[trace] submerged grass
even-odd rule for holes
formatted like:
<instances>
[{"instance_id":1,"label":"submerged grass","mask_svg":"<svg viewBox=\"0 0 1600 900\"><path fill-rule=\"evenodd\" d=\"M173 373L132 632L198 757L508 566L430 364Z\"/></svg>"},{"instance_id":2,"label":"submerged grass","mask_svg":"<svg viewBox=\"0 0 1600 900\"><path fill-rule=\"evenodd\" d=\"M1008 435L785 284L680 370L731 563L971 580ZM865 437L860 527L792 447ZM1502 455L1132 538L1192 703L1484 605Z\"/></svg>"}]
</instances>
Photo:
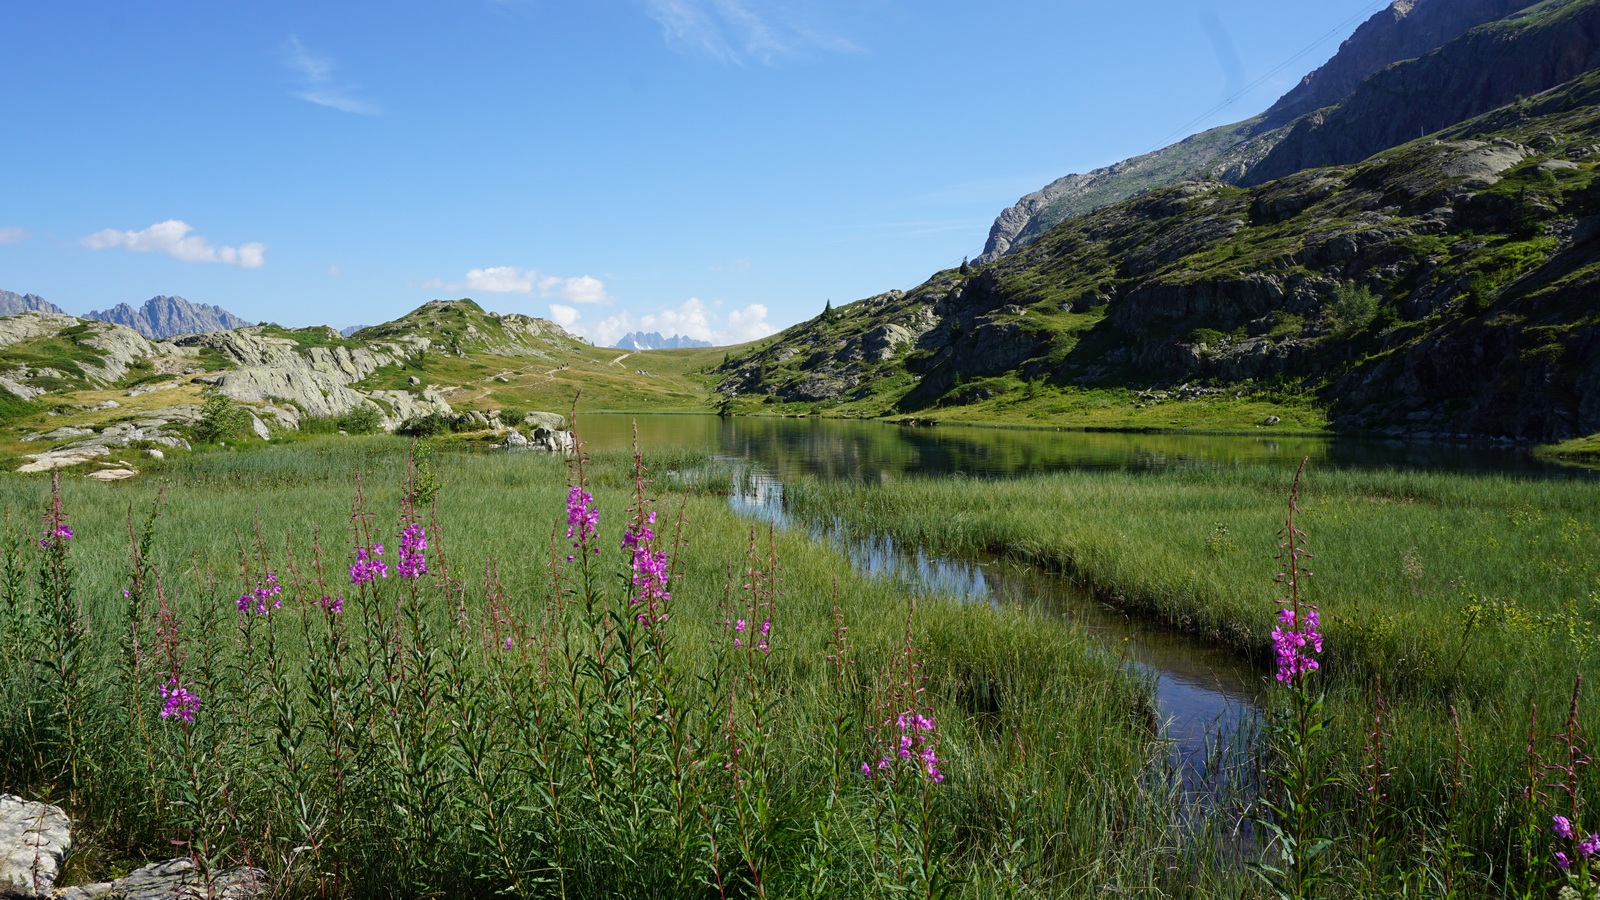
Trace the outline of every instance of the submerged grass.
<instances>
[{"instance_id":1,"label":"submerged grass","mask_svg":"<svg viewBox=\"0 0 1600 900\"><path fill-rule=\"evenodd\" d=\"M282 896L772 897L1242 895L1253 889L1215 842L1225 824L1187 825L1175 773L1153 733L1149 686L1079 632L1028 614L939 602L855 574L834 550L797 534L756 532L714 493L723 480L674 475L658 485L685 489L652 499L623 455L594 459L577 494L566 466L534 455L428 454L409 474L406 444L380 437L312 440L267 452L193 453L139 482L64 484L59 518L33 525L51 497L40 479L0 478L9 549L0 582L0 781L6 789L66 803L81 825L73 878L85 881L180 848L207 869L244 861L267 868ZM665 552L671 603L639 600L653 558ZM688 458L651 459L652 471L686 471ZM379 558L394 571L367 580Z\"/></svg>"}]
</instances>

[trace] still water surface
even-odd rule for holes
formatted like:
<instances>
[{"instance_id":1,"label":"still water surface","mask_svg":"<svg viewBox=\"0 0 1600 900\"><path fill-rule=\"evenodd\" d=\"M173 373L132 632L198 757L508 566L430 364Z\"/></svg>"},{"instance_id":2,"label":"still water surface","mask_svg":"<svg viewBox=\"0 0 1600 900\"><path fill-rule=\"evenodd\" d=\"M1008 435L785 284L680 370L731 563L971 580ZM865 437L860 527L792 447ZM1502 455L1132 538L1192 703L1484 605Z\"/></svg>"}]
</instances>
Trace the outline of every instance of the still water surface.
<instances>
[{"instance_id":1,"label":"still water surface","mask_svg":"<svg viewBox=\"0 0 1600 900\"><path fill-rule=\"evenodd\" d=\"M677 415L590 414L579 418L579 432L593 451L629 447L635 423L643 449L688 451L741 468L744 477L730 502L742 515L809 532L817 539L833 543L858 570L905 584L913 591L971 602L1039 609L1072 622L1101 637L1108 652L1122 656L1154 682L1158 711L1178 759L1191 774L1201 767L1216 744L1256 718L1265 677L1234 656L1170 630L1122 615L1069 580L1003 559L953 559L849 529L843 520L795 522L783 508L783 483L803 476L871 483L906 477L1006 477L1078 469L1156 470L1278 464L1285 468L1285 480L1304 457L1316 468L1438 469L1544 477L1572 477L1573 470L1543 462L1516 448L1279 436L1207 436L1007 430L951 426L909 428L874 422Z\"/></svg>"}]
</instances>

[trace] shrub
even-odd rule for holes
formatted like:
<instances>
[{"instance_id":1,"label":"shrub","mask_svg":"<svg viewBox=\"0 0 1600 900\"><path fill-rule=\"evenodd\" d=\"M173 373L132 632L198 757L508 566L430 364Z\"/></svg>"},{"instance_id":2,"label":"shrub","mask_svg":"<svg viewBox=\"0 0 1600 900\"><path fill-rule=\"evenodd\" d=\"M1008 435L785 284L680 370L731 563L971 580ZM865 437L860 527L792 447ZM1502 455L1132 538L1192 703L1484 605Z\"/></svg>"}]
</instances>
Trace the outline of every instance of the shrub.
<instances>
[{"instance_id":1,"label":"shrub","mask_svg":"<svg viewBox=\"0 0 1600 900\"><path fill-rule=\"evenodd\" d=\"M452 424L448 418L441 414L435 412L413 417L407 420L397 429L397 433L408 436L426 438L444 434L452 430Z\"/></svg>"},{"instance_id":2,"label":"shrub","mask_svg":"<svg viewBox=\"0 0 1600 900\"><path fill-rule=\"evenodd\" d=\"M1378 314L1379 301L1369 288L1362 286L1342 285L1336 290L1334 298L1328 309L1329 322L1333 332L1340 334L1353 334L1369 327Z\"/></svg>"},{"instance_id":3,"label":"shrub","mask_svg":"<svg viewBox=\"0 0 1600 900\"><path fill-rule=\"evenodd\" d=\"M364 404L342 414L337 420L339 428L351 434L371 434L382 430L383 416L377 408L369 404Z\"/></svg>"},{"instance_id":4,"label":"shrub","mask_svg":"<svg viewBox=\"0 0 1600 900\"><path fill-rule=\"evenodd\" d=\"M191 428L192 437L197 441L203 443L243 439L248 432L251 422L250 413L219 392L212 390L207 392L200 417Z\"/></svg>"}]
</instances>

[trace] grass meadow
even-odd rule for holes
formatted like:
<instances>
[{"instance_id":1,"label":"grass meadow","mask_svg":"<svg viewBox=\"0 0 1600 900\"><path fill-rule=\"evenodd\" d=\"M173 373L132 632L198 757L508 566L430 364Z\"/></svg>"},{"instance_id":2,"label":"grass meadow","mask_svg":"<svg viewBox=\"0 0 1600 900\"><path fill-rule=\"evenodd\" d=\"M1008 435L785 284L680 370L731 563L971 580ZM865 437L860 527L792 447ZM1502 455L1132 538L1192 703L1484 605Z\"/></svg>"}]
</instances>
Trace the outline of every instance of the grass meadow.
<instances>
[{"instance_id":1,"label":"grass meadow","mask_svg":"<svg viewBox=\"0 0 1600 900\"><path fill-rule=\"evenodd\" d=\"M1318 470L1306 474L1294 519L1315 558L1280 561L1290 482L1282 468L1252 467L854 484L798 479L785 484L792 513L834 517L950 555L997 553L1076 576L1111 602L1240 653L1271 682L1280 609L1321 609L1319 670L1274 687L1266 720L1223 780L1233 794L1196 802L1159 734L1150 682L1072 624L1024 611L957 603L858 575L835 549L800 532L769 532L729 510L734 476L693 453L597 455L580 469L544 456L443 451L382 436L176 456L140 480L108 484L30 478L0 479L7 538L0 574L0 786L67 805L79 826L68 881L112 877L146 860L190 854L207 870L245 862L268 870L278 897L1553 897L1561 886L1592 897L1587 728L1597 708L1577 679L1593 667L1598 486L1590 481ZM1290 568L1297 590L1273 581Z\"/></svg>"},{"instance_id":2,"label":"grass meadow","mask_svg":"<svg viewBox=\"0 0 1600 900\"><path fill-rule=\"evenodd\" d=\"M1326 693L1314 775L1317 836L1331 840L1316 865L1343 872L1346 896L1548 896L1569 877L1583 896L1592 896L1582 840L1600 820L1583 802L1592 785L1583 737L1597 720L1592 687L1574 693L1580 677L1593 675L1599 638L1596 551L1600 546L1600 484L1590 479L1544 480L1422 472L1315 470L1307 472L1296 525L1308 535L1304 599L1319 608L1325 647L1307 689ZM908 479L872 487L804 480L785 487L791 508L812 515L841 516L855 528L886 534L947 554L997 553L1073 575L1113 604L1256 660L1266 679L1273 670L1270 635L1288 588L1273 579L1287 568L1281 555L1289 474L1280 467L1245 466L1146 473L1082 472L993 481ZM1576 824L1573 839L1551 834L1557 814ZM1292 692L1281 688L1273 694L1277 714L1290 712ZM1283 786L1269 759L1267 801Z\"/></svg>"},{"instance_id":3,"label":"grass meadow","mask_svg":"<svg viewBox=\"0 0 1600 900\"><path fill-rule=\"evenodd\" d=\"M858 577L834 550L795 534L760 531L727 509L727 478L690 477L700 458L646 457L648 484L625 454L592 459L580 475L560 461L529 454L427 453L413 466L404 441L379 437L312 440L273 450L194 452L132 483L63 482L54 508L48 480L0 479L8 546L0 576L0 782L6 790L65 804L78 823L67 883L113 877L145 860L190 854L208 870L243 862L266 868L279 897L793 897L1234 896L1255 891L1220 826L1183 808L1178 779L1155 732L1148 685L1079 632L1027 614L941 602Z\"/></svg>"}]
</instances>

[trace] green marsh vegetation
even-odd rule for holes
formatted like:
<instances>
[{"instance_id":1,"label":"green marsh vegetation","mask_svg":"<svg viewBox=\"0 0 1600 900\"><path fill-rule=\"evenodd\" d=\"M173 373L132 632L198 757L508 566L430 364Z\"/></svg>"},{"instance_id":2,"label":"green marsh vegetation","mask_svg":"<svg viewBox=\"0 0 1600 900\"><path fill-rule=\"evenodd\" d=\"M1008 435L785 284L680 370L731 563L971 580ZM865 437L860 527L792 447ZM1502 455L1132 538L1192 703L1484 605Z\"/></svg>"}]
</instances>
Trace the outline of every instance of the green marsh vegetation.
<instances>
[{"instance_id":1,"label":"green marsh vegetation","mask_svg":"<svg viewBox=\"0 0 1600 900\"><path fill-rule=\"evenodd\" d=\"M1205 819L1186 824L1177 776L1153 730L1148 684L1080 632L1027 614L922 599L856 575L836 552L801 535L757 530L727 508L724 479L695 474L698 454L652 456L641 474L625 454L596 458L580 471L534 455L411 454L396 439L345 437L258 451L204 451L171 460L151 478L111 485L67 482L55 497L42 479L0 479L8 536L0 580L0 778L6 789L67 804L79 825L71 879L98 879L142 860L190 853L205 867L245 862L268 868L283 896L773 897L1237 895L1251 884Z\"/></svg>"},{"instance_id":2,"label":"green marsh vegetation","mask_svg":"<svg viewBox=\"0 0 1600 900\"><path fill-rule=\"evenodd\" d=\"M1561 875L1554 853L1565 853L1575 872L1586 863L1578 844L1598 823L1582 802L1593 786L1582 737L1600 712L1590 690L1574 692L1575 680L1594 673L1600 616L1595 548L1600 545L1600 485L1589 479L1525 480L1507 476L1311 469L1305 477L1297 525L1309 535L1304 601L1318 607L1325 650L1305 689L1272 693L1272 715L1316 709L1315 752L1283 744L1281 728L1268 746L1270 782L1262 803L1282 803L1288 761L1296 759L1315 827L1301 847L1318 849L1310 870L1325 878L1319 895L1546 896ZM992 481L911 478L874 486L805 480L786 485L788 503L799 514L843 516L853 526L950 555L1001 554L1073 575L1117 605L1230 648L1272 671L1270 632L1286 589L1272 579L1287 565L1271 551L1283 543L1285 486L1290 479L1282 467L1246 466L1138 472L1077 472ZM1556 814L1573 823L1573 839L1551 833Z\"/></svg>"}]
</instances>

